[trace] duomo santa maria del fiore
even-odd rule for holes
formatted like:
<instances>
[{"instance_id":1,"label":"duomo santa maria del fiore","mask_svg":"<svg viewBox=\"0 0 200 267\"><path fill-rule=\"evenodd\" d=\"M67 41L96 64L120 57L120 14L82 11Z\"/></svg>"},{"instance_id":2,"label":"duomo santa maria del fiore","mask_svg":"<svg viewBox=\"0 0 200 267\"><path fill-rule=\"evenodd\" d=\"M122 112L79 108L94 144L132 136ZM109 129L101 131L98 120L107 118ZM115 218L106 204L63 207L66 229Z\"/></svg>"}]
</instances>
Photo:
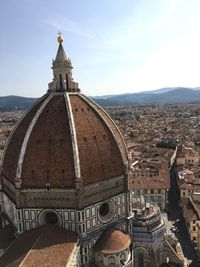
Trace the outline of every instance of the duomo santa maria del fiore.
<instances>
[{"instance_id":1,"label":"duomo santa maria del fiore","mask_svg":"<svg viewBox=\"0 0 200 267\"><path fill-rule=\"evenodd\" d=\"M166 228L165 220L158 206L145 202L143 198L134 196L129 186L130 167L127 150L122 136L117 126L111 118L101 107L88 97L83 94L72 76L72 64L65 52L63 46L63 37L59 33L58 40L58 49L55 59L52 64L53 74L53 80L49 84L47 92L37 101L18 123L9 138L4 153L0 176L0 203L1 207L0 252L0 266L17 267L80 267L84 266L115 267L125 266L132 267L186 266L181 248L176 238L169 234Z\"/></svg>"}]
</instances>

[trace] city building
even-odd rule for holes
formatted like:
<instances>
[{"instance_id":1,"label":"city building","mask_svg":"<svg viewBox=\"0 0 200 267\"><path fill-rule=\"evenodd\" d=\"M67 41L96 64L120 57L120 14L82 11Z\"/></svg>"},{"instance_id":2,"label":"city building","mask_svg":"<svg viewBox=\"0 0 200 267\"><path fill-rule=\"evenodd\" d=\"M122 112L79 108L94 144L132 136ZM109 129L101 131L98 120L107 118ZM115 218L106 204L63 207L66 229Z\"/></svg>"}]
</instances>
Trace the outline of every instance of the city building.
<instances>
[{"instance_id":1,"label":"city building","mask_svg":"<svg viewBox=\"0 0 200 267\"><path fill-rule=\"evenodd\" d=\"M163 211L167 209L168 191L170 186L170 182L169 169L166 161L161 158L151 158L147 159L143 159L137 161L132 164L132 171L129 177L129 187L134 193L137 196L144 195L146 202L153 202L157 204L160 208Z\"/></svg>"},{"instance_id":2,"label":"city building","mask_svg":"<svg viewBox=\"0 0 200 267\"><path fill-rule=\"evenodd\" d=\"M161 213L158 207L149 203L145 203L145 200L141 201L141 198L135 198L134 202L133 209L135 215L133 221L133 232L134 240L133 244L134 260L134 267L149 266L151 264L154 266L161 266L166 263L173 262L177 264L177 266L181 266L184 261L184 257L180 245L176 239L171 235L171 231L166 227L164 217Z\"/></svg>"},{"instance_id":3,"label":"city building","mask_svg":"<svg viewBox=\"0 0 200 267\"><path fill-rule=\"evenodd\" d=\"M176 164L177 166L182 165L188 165L186 164L192 165L196 165L198 163L199 159L199 157L198 152L197 152L193 149L189 147L185 147L184 145L179 145L177 151L176 160Z\"/></svg>"},{"instance_id":4,"label":"city building","mask_svg":"<svg viewBox=\"0 0 200 267\"><path fill-rule=\"evenodd\" d=\"M200 259L200 222L199 220L196 224L197 229L197 233L196 248L197 254Z\"/></svg>"},{"instance_id":5,"label":"city building","mask_svg":"<svg viewBox=\"0 0 200 267\"><path fill-rule=\"evenodd\" d=\"M198 229L197 224L199 223L200 219L200 212L199 214L200 208L200 204L199 200L197 201L196 201L190 196L187 198L182 199L182 205L183 213L190 238L194 243L196 245L198 237Z\"/></svg>"},{"instance_id":6,"label":"city building","mask_svg":"<svg viewBox=\"0 0 200 267\"><path fill-rule=\"evenodd\" d=\"M93 101L81 93L78 84L72 79L72 65L62 46L63 39L60 33L58 39L59 47L52 67L53 71L53 79L46 94L39 99L17 124L7 143L3 158L1 173L1 191L0 195L1 213L0 250L1 248L0 266L19 266L23 267L48 266L61 267L68 266L97 266L101 267L112 266L139 266L149 267L162 266L165 262L170 266L184 266L184 260L172 244L167 246L165 235L164 225L161 219L159 209L152 206L141 208L142 215L135 211L133 192L129 188L130 167L127 150L122 136L115 123L105 111ZM143 242L139 243L143 230L146 231ZM171 237L175 245L176 240ZM153 257L148 257L149 253Z\"/></svg>"}]
</instances>

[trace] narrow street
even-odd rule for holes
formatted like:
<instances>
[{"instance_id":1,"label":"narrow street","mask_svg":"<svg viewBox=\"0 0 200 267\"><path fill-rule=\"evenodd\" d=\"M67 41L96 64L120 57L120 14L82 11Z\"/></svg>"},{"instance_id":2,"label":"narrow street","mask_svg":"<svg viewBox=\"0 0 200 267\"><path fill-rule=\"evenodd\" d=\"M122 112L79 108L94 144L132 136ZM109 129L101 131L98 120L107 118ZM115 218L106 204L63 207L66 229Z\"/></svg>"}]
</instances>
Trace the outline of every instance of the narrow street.
<instances>
[{"instance_id":1,"label":"narrow street","mask_svg":"<svg viewBox=\"0 0 200 267\"><path fill-rule=\"evenodd\" d=\"M170 182L171 184L169 192L169 208L168 217L170 221L176 221L175 226L177 226L178 230L179 230L176 235L181 245L184 254L190 263L189 267L196 267L200 266L196 253L188 234L184 219L182 214L182 210L179 206L179 195L178 188L176 180L175 170L174 166L173 166L170 173Z\"/></svg>"}]
</instances>

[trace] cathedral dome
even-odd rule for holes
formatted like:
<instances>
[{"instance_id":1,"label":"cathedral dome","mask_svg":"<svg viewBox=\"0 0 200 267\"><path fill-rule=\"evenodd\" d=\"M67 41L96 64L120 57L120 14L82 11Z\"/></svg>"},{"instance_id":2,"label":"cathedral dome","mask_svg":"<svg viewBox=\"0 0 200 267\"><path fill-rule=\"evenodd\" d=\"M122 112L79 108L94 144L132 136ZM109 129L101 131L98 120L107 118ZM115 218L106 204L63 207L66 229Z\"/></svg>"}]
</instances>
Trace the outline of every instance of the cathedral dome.
<instances>
[{"instance_id":1,"label":"cathedral dome","mask_svg":"<svg viewBox=\"0 0 200 267\"><path fill-rule=\"evenodd\" d=\"M46 190L52 192L51 198L57 201L59 197L62 199L51 205L57 206L62 204L71 206L78 205L76 201L77 195L80 194L79 202L82 203L81 197L84 198L84 202L88 204L95 201L108 199L107 197L126 190L127 182L126 178L127 162L127 151L122 137L117 127L111 118L102 108L89 98L80 93L79 85L72 79L72 65L70 60L67 56L62 45L63 40L59 34L58 41L59 45L56 57L53 61L53 81L49 84L49 88L46 94L37 101L16 126L9 140L5 151L1 173L2 179L2 184L4 188L12 198L21 196L20 205L25 202L28 206L34 199L34 205L38 205L49 206L50 193L41 196L46 202L39 201L38 192L34 191L34 195L29 194L30 190ZM25 190L22 194L18 194L15 189ZM62 196L59 192L54 190L62 190ZM67 195L63 190L68 189ZM114 181L109 184L110 180Z\"/></svg>"},{"instance_id":2,"label":"cathedral dome","mask_svg":"<svg viewBox=\"0 0 200 267\"><path fill-rule=\"evenodd\" d=\"M72 93L64 92L62 93L51 93L43 96L27 113L17 126L14 131L10 139L5 153L2 171L2 175L14 184L17 179L21 181L21 188L45 188L48 183L51 188L75 188L75 179L82 179L84 185L122 175L124 172L124 165L126 161L126 149L122 138L117 128L112 120L105 111L89 98L79 93Z\"/></svg>"},{"instance_id":3,"label":"cathedral dome","mask_svg":"<svg viewBox=\"0 0 200 267\"><path fill-rule=\"evenodd\" d=\"M112 228L105 231L98 240L95 246L95 251L106 254L116 253L124 250L130 247L131 241L130 237L126 234L120 231L121 230L113 229Z\"/></svg>"},{"instance_id":4,"label":"cathedral dome","mask_svg":"<svg viewBox=\"0 0 200 267\"><path fill-rule=\"evenodd\" d=\"M97 241L94 248L95 256L95 261L98 267L107 267L114 266L118 267L122 266L126 266L126 264L130 259L131 255L129 247L130 247L131 241L130 237L126 234L122 232L119 230L110 228L103 232L99 239Z\"/></svg>"}]
</instances>

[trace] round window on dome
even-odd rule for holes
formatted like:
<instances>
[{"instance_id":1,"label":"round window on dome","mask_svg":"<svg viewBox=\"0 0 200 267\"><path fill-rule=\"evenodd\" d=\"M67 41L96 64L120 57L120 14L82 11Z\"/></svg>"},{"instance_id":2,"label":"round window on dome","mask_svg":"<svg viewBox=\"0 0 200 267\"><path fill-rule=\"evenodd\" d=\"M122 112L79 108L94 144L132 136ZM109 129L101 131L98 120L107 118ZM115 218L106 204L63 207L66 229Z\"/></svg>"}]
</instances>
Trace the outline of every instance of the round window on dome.
<instances>
[{"instance_id":1,"label":"round window on dome","mask_svg":"<svg viewBox=\"0 0 200 267\"><path fill-rule=\"evenodd\" d=\"M62 221L62 220L60 216L56 211L52 210L44 210L39 214L38 221L40 226L47 225L45 224L61 225Z\"/></svg>"},{"instance_id":2,"label":"round window on dome","mask_svg":"<svg viewBox=\"0 0 200 267\"><path fill-rule=\"evenodd\" d=\"M51 212L47 212L45 215L45 220L47 224L57 224L58 222L58 217L56 213L49 211Z\"/></svg>"},{"instance_id":3,"label":"round window on dome","mask_svg":"<svg viewBox=\"0 0 200 267\"><path fill-rule=\"evenodd\" d=\"M115 208L116 210L115 204L112 200L108 200L110 201L107 201L101 204L100 208L99 206L98 214L99 220L104 223L109 221L114 217L115 213Z\"/></svg>"},{"instance_id":4,"label":"round window on dome","mask_svg":"<svg viewBox=\"0 0 200 267\"><path fill-rule=\"evenodd\" d=\"M109 212L109 204L107 203L103 203L100 207L99 212L100 216L106 216Z\"/></svg>"}]
</instances>

